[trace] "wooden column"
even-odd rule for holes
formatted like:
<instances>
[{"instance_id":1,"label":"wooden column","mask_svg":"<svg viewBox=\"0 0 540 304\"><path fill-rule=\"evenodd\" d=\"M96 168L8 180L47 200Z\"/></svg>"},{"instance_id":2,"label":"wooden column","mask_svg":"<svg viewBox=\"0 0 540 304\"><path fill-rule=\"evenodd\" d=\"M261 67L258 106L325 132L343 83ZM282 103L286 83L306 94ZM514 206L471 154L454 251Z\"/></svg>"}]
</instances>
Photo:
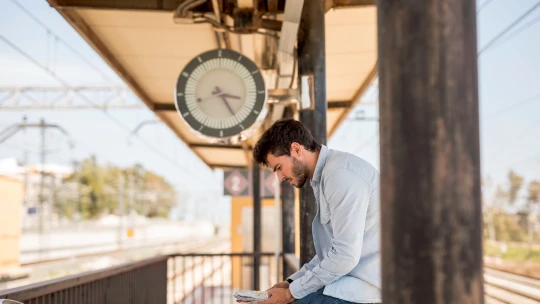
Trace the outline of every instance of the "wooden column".
<instances>
[{"instance_id":1,"label":"wooden column","mask_svg":"<svg viewBox=\"0 0 540 304\"><path fill-rule=\"evenodd\" d=\"M312 106L301 110L299 114L300 121L308 127L316 140L322 144L326 144L327 133L326 128L326 113L327 109L326 90L325 49L325 0L305 0L298 35L298 73L301 80L303 76L311 77L312 101ZM308 181L300 191L300 261L301 265L310 261L315 255L311 225L317 211L317 203L315 199L313 191ZM306 91L311 88L306 87L302 87L301 90Z\"/></svg>"},{"instance_id":2,"label":"wooden column","mask_svg":"<svg viewBox=\"0 0 540 304\"><path fill-rule=\"evenodd\" d=\"M261 170L258 164L252 164L252 176L253 210L253 251L254 255L253 262L253 280L252 285L254 290L259 290L259 281L260 277L259 272L260 261L261 245L261 209L260 178L260 172Z\"/></svg>"},{"instance_id":3,"label":"wooden column","mask_svg":"<svg viewBox=\"0 0 540 304\"><path fill-rule=\"evenodd\" d=\"M432 304L449 303L463 304L483 302L482 247L482 227L480 185L479 127L476 23L475 0L416 0L402 1L378 0L378 35L381 141L381 191L383 302L387 304L398 303Z\"/></svg>"}]
</instances>

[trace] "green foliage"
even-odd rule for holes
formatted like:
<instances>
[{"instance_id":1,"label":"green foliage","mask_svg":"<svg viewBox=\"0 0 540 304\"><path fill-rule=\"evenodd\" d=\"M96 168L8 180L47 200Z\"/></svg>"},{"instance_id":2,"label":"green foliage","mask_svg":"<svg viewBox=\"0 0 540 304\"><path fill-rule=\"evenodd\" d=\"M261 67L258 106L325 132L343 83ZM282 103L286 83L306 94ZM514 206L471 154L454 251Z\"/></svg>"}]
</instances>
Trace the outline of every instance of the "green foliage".
<instances>
[{"instance_id":1,"label":"green foliage","mask_svg":"<svg viewBox=\"0 0 540 304\"><path fill-rule=\"evenodd\" d=\"M164 178L138 164L124 169L112 165L100 166L94 157L82 161L75 172L65 180L65 186L73 188L77 195L58 200L61 205L56 208L63 217L72 218L73 214L79 213L85 220L106 214L121 213L127 214L128 210L134 210L139 214L151 217L167 217L171 207L176 203L177 197L175 190ZM120 207L122 200L124 205Z\"/></svg>"},{"instance_id":2,"label":"green foliage","mask_svg":"<svg viewBox=\"0 0 540 304\"><path fill-rule=\"evenodd\" d=\"M534 248L530 248L526 246L515 244L506 244L506 251L501 251L501 245L487 242L484 245L484 254L488 256L501 256L505 260L520 262L530 261L531 262L540 262L540 249Z\"/></svg>"},{"instance_id":3,"label":"green foliage","mask_svg":"<svg viewBox=\"0 0 540 304\"><path fill-rule=\"evenodd\" d=\"M510 184L510 188L508 193L509 197L509 202L510 204L514 204L517 198L517 196L523 184L524 179L513 171L514 170L510 170L508 176Z\"/></svg>"},{"instance_id":4,"label":"green foliage","mask_svg":"<svg viewBox=\"0 0 540 304\"><path fill-rule=\"evenodd\" d=\"M540 203L540 181L538 181L534 180L530 182L528 188L528 202L532 204L535 204Z\"/></svg>"},{"instance_id":5,"label":"green foliage","mask_svg":"<svg viewBox=\"0 0 540 304\"><path fill-rule=\"evenodd\" d=\"M494 225L496 240L499 241L518 242L522 242L527 240L527 236L518 224L516 219L512 216L507 214L502 213L498 213L493 215L494 221Z\"/></svg>"}]
</instances>

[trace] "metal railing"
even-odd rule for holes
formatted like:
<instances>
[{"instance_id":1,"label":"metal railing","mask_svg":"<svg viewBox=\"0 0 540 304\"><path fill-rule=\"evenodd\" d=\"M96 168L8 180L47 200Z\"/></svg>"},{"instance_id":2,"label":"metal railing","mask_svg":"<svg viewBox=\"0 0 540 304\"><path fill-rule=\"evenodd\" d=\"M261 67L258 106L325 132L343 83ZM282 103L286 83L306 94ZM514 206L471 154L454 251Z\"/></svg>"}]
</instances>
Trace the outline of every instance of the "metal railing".
<instances>
[{"instance_id":1,"label":"metal railing","mask_svg":"<svg viewBox=\"0 0 540 304\"><path fill-rule=\"evenodd\" d=\"M123 265L66 277L7 290L0 291L0 299L12 299L28 304L103 304L129 304L166 303L167 299L167 266L168 256L159 256Z\"/></svg>"},{"instance_id":2,"label":"metal railing","mask_svg":"<svg viewBox=\"0 0 540 304\"><path fill-rule=\"evenodd\" d=\"M236 289L253 289L253 266L255 257L259 256L260 264L259 289L266 290L282 279L283 261L281 254L276 257L275 253L263 253L256 255L252 253L226 253L216 254L190 253L155 257L106 269L89 272L7 290L0 291L0 299L10 299L29 304L129 304L182 304L235 303L232 292Z\"/></svg>"},{"instance_id":3,"label":"metal railing","mask_svg":"<svg viewBox=\"0 0 540 304\"><path fill-rule=\"evenodd\" d=\"M193 253L189 254L179 254L171 255L169 261L168 291L169 291L168 303L181 304L235 303L232 292L236 289L253 289L253 262L256 255L252 253L206 254ZM260 253L259 289L264 290L274 285L278 280L282 280L282 256L276 257L274 253Z\"/></svg>"}]
</instances>

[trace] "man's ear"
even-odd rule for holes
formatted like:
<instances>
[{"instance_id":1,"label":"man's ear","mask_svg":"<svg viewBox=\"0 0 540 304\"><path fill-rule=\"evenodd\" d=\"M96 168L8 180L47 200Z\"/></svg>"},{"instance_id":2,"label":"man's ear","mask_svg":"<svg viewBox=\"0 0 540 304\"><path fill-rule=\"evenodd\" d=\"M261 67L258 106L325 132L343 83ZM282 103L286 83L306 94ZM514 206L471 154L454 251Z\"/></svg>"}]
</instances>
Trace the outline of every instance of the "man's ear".
<instances>
[{"instance_id":1,"label":"man's ear","mask_svg":"<svg viewBox=\"0 0 540 304\"><path fill-rule=\"evenodd\" d=\"M296 142L294 142L291 144L291 148L290 152L291 156L293 156L300 157L303 153L303 146Z\"/></svg>"}]
</instances>

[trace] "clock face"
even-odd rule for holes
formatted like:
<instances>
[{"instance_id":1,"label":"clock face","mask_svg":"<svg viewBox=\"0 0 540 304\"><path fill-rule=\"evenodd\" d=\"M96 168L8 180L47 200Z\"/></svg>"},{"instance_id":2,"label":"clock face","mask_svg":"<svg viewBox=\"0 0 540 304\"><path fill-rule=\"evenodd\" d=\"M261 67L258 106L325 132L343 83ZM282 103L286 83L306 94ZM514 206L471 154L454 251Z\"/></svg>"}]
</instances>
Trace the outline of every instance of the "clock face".
<instances>
[{"instance_id":1,"label":"clock face","mask_svg":"<svg viewBox=\"0 0 540 304\"><path fill-rule=\"evenodd\" d=\"M176 93L176 106L180 114L192 129L204 135L217 138L224 138L238 135L253 126L264 113L267 94L263 78L256 64L241 54L230 50L220 49L206 52L197 56L189 62L181 73L177 82Z\"/></svg>"}]
</instances>

